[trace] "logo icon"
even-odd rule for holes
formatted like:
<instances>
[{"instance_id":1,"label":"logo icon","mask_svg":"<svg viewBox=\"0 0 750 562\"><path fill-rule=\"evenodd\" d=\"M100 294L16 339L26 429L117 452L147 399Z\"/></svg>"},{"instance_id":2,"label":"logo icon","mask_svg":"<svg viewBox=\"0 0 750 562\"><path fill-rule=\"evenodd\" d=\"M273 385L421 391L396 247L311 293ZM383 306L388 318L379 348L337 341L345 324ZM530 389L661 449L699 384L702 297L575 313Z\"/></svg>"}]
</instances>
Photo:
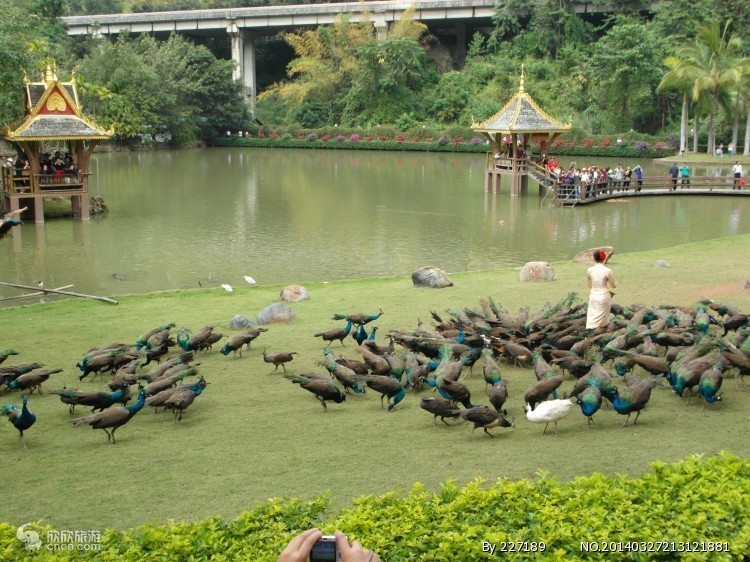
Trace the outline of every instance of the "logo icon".
<instances>
[{"instance_id":1,"label":"logo icon","mask_svg":"<svg viewBox=\"0 0 750 562\"><path fill-rule=\"evenodd\" d=\"M27 523L19 527L16 535L18 540L19 540L25 544L28 550L39 550L42 546L42 542L37 532L32 530L23 530L31 523Z\"/></svg>"}]
</instances>

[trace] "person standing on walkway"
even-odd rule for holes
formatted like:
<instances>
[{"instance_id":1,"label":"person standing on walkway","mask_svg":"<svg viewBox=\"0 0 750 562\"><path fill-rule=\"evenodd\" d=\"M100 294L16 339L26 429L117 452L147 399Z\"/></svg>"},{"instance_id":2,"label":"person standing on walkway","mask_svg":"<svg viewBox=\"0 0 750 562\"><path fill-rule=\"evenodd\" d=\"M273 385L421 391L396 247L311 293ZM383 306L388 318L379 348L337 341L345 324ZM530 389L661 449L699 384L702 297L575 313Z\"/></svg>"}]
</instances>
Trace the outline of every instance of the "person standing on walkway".
<instances>
[{"instance_id":1,"label":"person standing on walkway","mask_svg":"<svg viewBox=\"0 0 750 562\"><path fill-rule=\"evenodd\" d=\"M632 174L633 173L629 165L623 174L624 181L623 182L623 191L627 192L629 188L631 180Z\"/></svg>"},{"instance_id":2,"label":"person standing on walkway","mask_svg":"<svg viewBox=\"0 0 750 562\"><path fill-rule=\"evenodd\" d=\"M635 191L640 192L642 188L643 178L643 172L642 168L640 164L639 164L634 167L633 172L636 178L636 187Z\"/></svg>"},{"instance_id":3,"label":"person standing on walkway","mask_svg":"<svg viewBox=\"0 0 750 562\"><path fill-rule=\"evenodd\" d=\"M690 174L691 170L687 163L683 163L683 165L679 168L681 180L681 188L690 188Z\"/></svg>"},{"instance_id":4,"label":"person standing on walkway","mask_svg":"<svg viewBox=\"0 0 750 562\"><path fill-rule=\"evenodd\" d=\"M605 266L604 263L607 259L607 254L604 250L598 249L594 251L593 256L596 263L587 270L587 280L590 291L590 297L587 314L586 329L594 329L606 327L609 323L609 318L613 293L611 289L617 288L617 283L614 275L611 269Z\"/></svg>"},{"instance_id":5,"label":"person standing on walkway","mask_svg":"<svg viewBox=\"0 0 750 562\"><path fill-rule=\"evenodd\" d=\"M736 161L732 169L734 177L733 190L742 190L741 180L743 175L743 170L742 166L739 161Z\"/></svg>"},{"instance_id":6,"label":"person standing on walkway","mask_svg":"<svg viewBox=\"0 0 750 562\"><path fill-rule=\"evenodd\" d=\"M670 191L675 191L677 188L677 181L680 173L676 163L673 163L668 172L671 179L671 187Z\"/></svg>"}]
</instances>

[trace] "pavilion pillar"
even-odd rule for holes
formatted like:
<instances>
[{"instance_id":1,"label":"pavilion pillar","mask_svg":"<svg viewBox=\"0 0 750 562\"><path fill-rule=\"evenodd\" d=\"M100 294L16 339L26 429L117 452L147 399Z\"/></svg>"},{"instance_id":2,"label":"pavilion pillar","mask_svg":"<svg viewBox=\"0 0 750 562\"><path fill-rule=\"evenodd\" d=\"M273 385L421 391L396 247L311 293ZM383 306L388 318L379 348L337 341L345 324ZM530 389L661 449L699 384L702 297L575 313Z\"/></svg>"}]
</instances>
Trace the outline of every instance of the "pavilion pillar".
<instances>
[{"instance_id":1,"label":"pavilion pillar","mask_svg":"<svg viewBox=\"0 0 750 562\"><path fill-rule=\"evenodd\" d=\"M43 197L34 197L34 219L35 223L44 223Z\"/></svg>"}]
</instances>

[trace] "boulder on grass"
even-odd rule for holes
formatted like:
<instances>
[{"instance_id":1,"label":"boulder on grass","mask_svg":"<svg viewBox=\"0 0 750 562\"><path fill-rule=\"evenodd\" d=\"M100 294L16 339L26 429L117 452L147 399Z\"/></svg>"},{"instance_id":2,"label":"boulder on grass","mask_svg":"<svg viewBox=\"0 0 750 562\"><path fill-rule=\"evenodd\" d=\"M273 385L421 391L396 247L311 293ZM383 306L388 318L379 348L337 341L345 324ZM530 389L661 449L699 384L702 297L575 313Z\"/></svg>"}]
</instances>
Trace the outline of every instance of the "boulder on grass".
<instances>
[{"instance_id":1,"label":"boulder on grass","mask_svg":"<svg viewBox=\"0 0 750 562\"><path fill-rule=\"evenodd\" d=\"M548 262L534 261L536 262L529 262L524 265L520 273L520 282L535 281L550 281L554 280L555 272Z\"/></svg>"},{"instance_id":2,"label":"boulder on grass","mask_svg":"<svg viewBox=\"0 0 750 562\"><path fill-rule=\"evenodd\" d=\"M310 298L309 294L304 286L296 285L291 285L284 288L280 293L280 297L282 301L289 302L299 302Z\"/></svg>"},{"instance_id":3,"label":"boulder on grass","mask_svg":"<svg viewBox=\"0 0 750 562\"><path fill-rule=\"evenodd\" d=\"M670 266L668 262L664 260L656 260L653 265L655 266L653 267L659 267L661 268Z\"/></svg>"},{"instance_id":4,"label":"boulder on grass","mask_svg":"<svg viewBox=\"0 0 750 562\"><path fill-rule=\"evenodd\" d=\"M594 253L597 250L603 250L606 254L606 258L604 262L605 263L610 259L614 252L614 248L610 246L602 246L598 247L585 250L580 252L573 257L573 261L576 263L588 263L595 264Z\"/></svg>"},{"instance_id":5,"label":"boulder on grass","mask_svg":"<svg viewBox=\"0 0 750 562\"><path fill-rule=\"evenodd\" d=\"M453 286L453 283L444 271L438 268L431 266L426 266L417 270L412 273L412 280L415 287L442 288Z\"/></svg>"},{"instance_id":6,"label":"boulder on grass","mask_svg":"<svg viewBox=\"0 0 750 562\"><path fill-rule=\"evenodd\" d=\"M262 325L274 323L288 323L296 320L296 315L292 309L287 305L283 303L274 303L262 310L257 317L257 322Z\"/></svg>"},{"instance_id":7,"label":"boulder on grass","mask_svg":"<svg viewBox=\"0 0 750 562\"><path fill-rule=\"evenodd\" d=\"M254 322L250 319L244 316L237 314L232 319L229 323L229 327L236 329L241 329L250 327L254 325Z\"/></svg>"}]
</instances>

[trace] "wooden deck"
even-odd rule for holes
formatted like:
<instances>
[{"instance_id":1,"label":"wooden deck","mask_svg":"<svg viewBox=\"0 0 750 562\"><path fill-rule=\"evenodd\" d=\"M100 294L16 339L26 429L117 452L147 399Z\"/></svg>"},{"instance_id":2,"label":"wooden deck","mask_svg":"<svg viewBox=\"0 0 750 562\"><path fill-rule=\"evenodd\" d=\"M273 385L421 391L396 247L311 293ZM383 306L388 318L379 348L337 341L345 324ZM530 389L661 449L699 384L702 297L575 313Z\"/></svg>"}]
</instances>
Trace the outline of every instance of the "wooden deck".
<instances>
[{"instance_id":1,"label":"wooden deck","mask_svg":"<svg viewBox=\"0 0 750 562\"><path fill-rule=\"evenodd\" d=\"M35 222L40 223L44 222L43 205L44 198L55 197L67 197L71 199L72 210L74 214L80 214L82 220L89 220L89 206L87 184L89 173L67 174L30 174L26 170L22 176L16 176L13 169L2 168L2 190L0 194L5 210L14 211L24 206L23 200L31 200Z\"/></svg>"}]
</instances>

